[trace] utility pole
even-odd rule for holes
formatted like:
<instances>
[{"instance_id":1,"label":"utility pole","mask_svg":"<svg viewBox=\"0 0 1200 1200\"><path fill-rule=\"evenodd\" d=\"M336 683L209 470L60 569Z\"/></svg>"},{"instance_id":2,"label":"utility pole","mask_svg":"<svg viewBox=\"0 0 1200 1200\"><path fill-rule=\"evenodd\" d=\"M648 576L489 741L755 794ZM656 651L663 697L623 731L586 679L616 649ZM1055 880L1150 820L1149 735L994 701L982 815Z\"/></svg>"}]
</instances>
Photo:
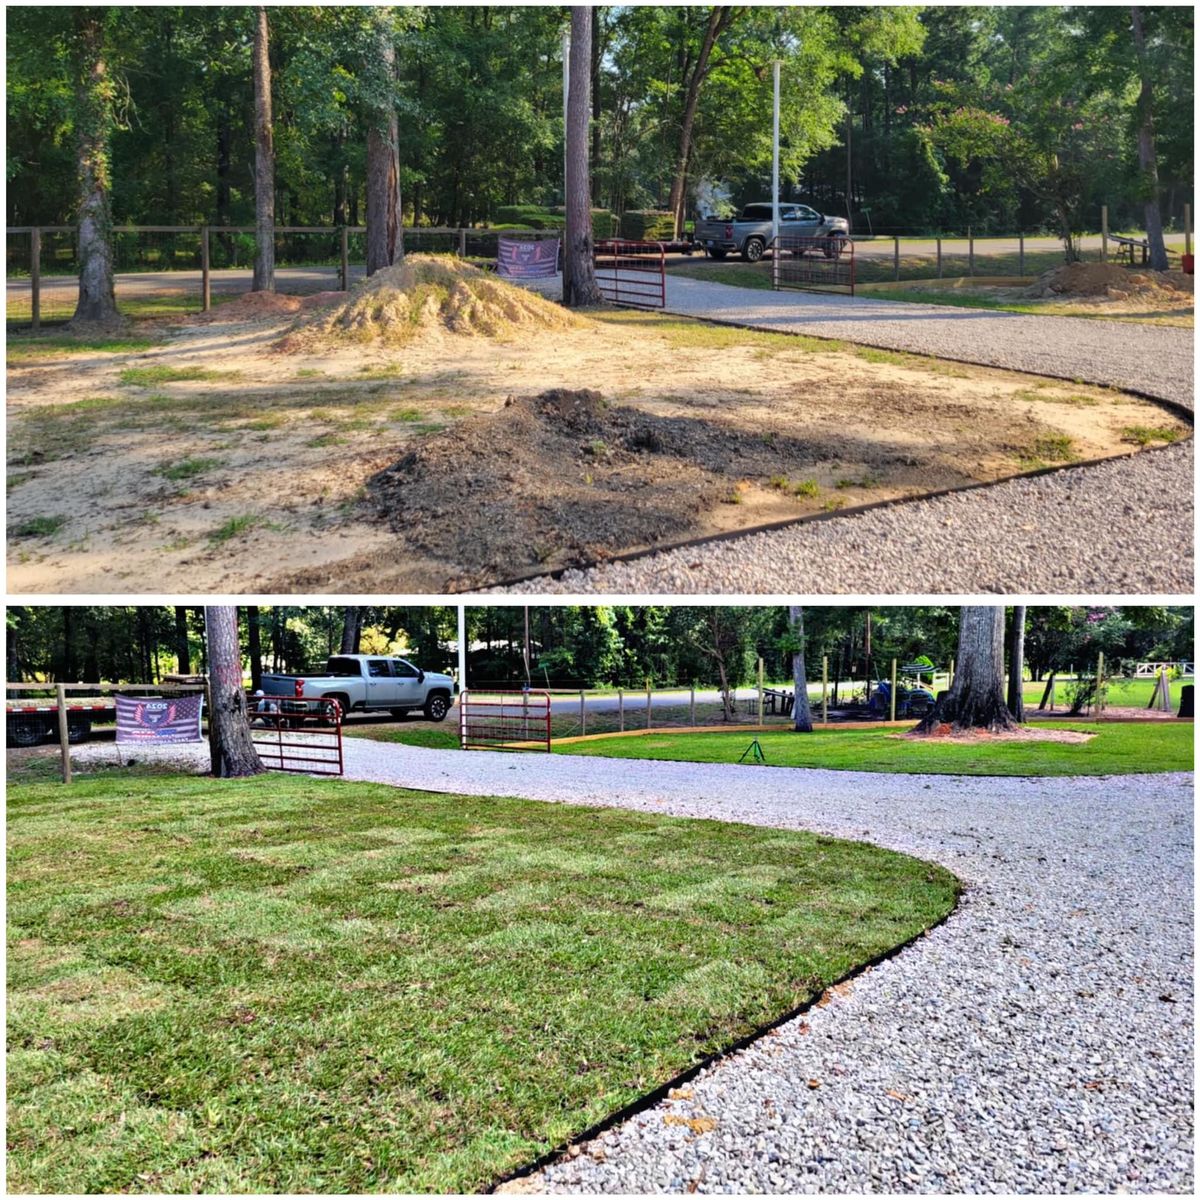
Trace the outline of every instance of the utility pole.
<instances>
[{"instance_id":1,"label":"utility pole","mask_svg":"<svg viewBox=\"0 0 1200 1200\"><path fill-rule=\"evenodd\" d=\"M569 27L563 30L562 37L563 107L563 195L564 213L567 203L567 149L568 107L570 76L570 69L569 62L571 37Z\"/></svg>"},{"instance_id":2,"label":"utility pole","mask_svg":"<svg viewBox=\"0 0 1200 1200\"><path fill-rule=\"evenodd\" d=\"M466 676L467 666L467 654L465 605L459 603L457 607L458 641L458 681L460 692L465 691L467 686Z\"/></svg>"}]
</instances>

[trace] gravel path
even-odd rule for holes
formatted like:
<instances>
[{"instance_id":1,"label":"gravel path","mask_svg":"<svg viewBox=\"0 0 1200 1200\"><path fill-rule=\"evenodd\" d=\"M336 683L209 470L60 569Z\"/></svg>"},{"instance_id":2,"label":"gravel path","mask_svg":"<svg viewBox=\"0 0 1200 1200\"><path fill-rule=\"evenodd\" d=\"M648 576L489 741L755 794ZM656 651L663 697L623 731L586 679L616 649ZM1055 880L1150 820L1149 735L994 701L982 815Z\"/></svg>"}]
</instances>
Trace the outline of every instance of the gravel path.
<instances>
[{"instance_id":1,"label":"gravel path","mask_svg":"<svg viewBox=\"0 0 1200 1200\"><path fill-rule=\"evenodd\" d=\"M503 590L507 592L641 594L818 592L823 594L980 593L1191 593L1194 579L1193 506L1194 448L1191 441L1086 468L1009 481L989 487L701 545L669 550L632 560L567 571L560 578L540 577Z\"/></svg>"},{"instance_id":2,"label":"gravel path","mask_svg":"<svg viewBox=\"0 0 1200 1200\"><path fill-rule=\"evenodd\" d=\"M810 293L751 290L720 283L669 277L667 309L672 312L779 331L845 339L851 342L1131 389L1193 408L1193 331L1183 329L1078 318L1035 315Z\"/></svg>"},{"instance_id":3,"label":"gravel path","mask_svg":"<svg viewBox=\"0 0 1200 1200\"><path fill-rule=\"evenodd\" d=\"M970 885L957 914L928 937L856 981L848 991L702 1073L689 1100L663 1101L530 1180L537 1189L631 1193L694 1190L702 1192L1192 1190L1193 1002L1192 935L1192 776L1185 774L1042 780L915 776L673 763L441 752L349 739L347 772L357 778L475 794L502 794L817 830L874 842L942 862ZM667 1115L715 1117L716 1129L698 1136L662 1120Z\"/></svg>"},{"instance_id":4,"label":"gravel path","mask_svg":"<svg viewBox=\"0 0 1200 1200\"><path fill-rule=\"evenodd\" d=\"M701 1073L690 1085L692 1098L658 1103L519 1185L524 1190L576 1192L1161 1191L1193 1191L1193 778L1189 773L1059 780L878 774L572 757L442 752L352 738L346 740L347 777L439 791L507 795L808 829L864 840L939 861L969 885L958 910L945 924L820 1006ZM207 747L164 748L162 758L205 770ZM667 1116L715 1118L715 1128L698 1136L663 1120ZM113 748L88 744L74 750L79 759L112 758Z\"/></svg>"},{"instance_id":5,"label":"gravel path","mask_svg":"<svg viewBox=\"0 0 1200 1200\"><path fill-rule=\"evenodd\" d=\"M579 594L777 593L798 588L823 594L944 592L1191 592L1194 583L1193 500L1194 453L1190 442L1161 451L1009 482L943 497L675 550L538 578L496 592ZM669 311L762 328L810 334L1142 391L1193 410L1193 333L1189 330L810 294L765 292L673 277L668 282Z\"/></svg>"}]
</instances>

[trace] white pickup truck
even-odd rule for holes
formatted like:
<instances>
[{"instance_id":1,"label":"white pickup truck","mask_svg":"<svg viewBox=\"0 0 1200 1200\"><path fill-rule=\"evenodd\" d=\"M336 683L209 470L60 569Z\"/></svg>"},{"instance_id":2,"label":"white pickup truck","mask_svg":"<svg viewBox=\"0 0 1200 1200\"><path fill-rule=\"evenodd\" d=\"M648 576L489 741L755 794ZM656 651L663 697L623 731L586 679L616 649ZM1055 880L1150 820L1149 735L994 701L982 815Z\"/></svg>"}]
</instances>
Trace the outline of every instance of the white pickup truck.
<instances>
[{"instance_id":1,"label":"white pickup truck","mask_svg":"<svg viewBox=\"0 0 1200 1200\"><path fill-rule=\"evenodd\" d=\"M389 711L398 718L414 710L422 710L428 720L443 721L452 706L458 686L450 676L425 671L404 659L394 656L353 654L330 656L323 675L303 675L263 674L261 687L267 696L301 697L305 700L333 699L338 701L343 714L355 712Z\"/></svg>"}]
</instances>

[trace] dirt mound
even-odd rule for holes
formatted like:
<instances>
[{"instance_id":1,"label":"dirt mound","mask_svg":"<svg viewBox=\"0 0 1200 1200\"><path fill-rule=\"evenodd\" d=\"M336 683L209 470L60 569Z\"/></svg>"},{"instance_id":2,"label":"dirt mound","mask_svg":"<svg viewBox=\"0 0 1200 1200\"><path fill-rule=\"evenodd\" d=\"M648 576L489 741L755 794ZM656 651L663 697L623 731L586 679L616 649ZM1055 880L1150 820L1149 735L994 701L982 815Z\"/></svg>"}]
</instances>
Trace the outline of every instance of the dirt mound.
<instances>
[{"instance_id":1,"label":"dirt mound","mask_svg":"<svg viewBox=\"0 0 1200 1200\"><path fill-rule=\"evenodd\" d=\"M828 457L829 448L778 435L769 440L722 417L660 416L629 407L608 405L596 390L552 390L533 397L509 398L502 410L468 419L428 438L406 456L372 478L367 487L373 510L418 550L465 570L464 586L550 564L554 567L603 559L617 552L680 539L699 524L701 515L722 502L738 503L741 481L765 477Z\"/></svg>"},{"instance_id":2,"label":"dirt mound","mask_svg":"<svg viewBox=\"0 0 1200 1200\"><path fill-rule=\"evenodd\" d=\"M266 292L250 292L234 300L218 304L212 310L194 319L199 323L205 323L247 321L293 315L346 300L347 293L342 291L323 291L305 295L295 295Z\"/></svg>"},{"instance_id":3,"label":"dirt mound","mask_svg":"<svg viewBox=\"0 0 1200 1200\"><path fill-rule=\"evenodd\" d=\"M1023 294L1030 298L1049 298L1059 296L1091 297L1120 300L1156 300L1166 298L1177 298L1194 293L1194 278L1178 270L1152 271L1147 268L1133 269L1109 263L1072 263L1062 265L1044 273Z\"/></svg>"},{"instance_id":4,"label":"dirt mound","mask_svg":"<svg viewBox=\"0 0 1200 1200\"><path fill-rule=\"evenodd\" d=\"M359 341L401 345L434 332L505 339L536 330L562 330L584 327L585 320L561 306L462 261L444 256L411 255L398 265L382 270L356 286L341 305L301 325L289 337L289 347L313 340Z\"/></svg>"},{"instance_id":5,"label":"dirt mound","mask_svg":"<svg viewBox=\"0 0 1200 1200\"><path fill-rule=\"evenodd\" d=\"M1032 741L1080 744L1090 741L1094 734L1089 732L1035 728L1026 726L1004 731L991 731L983 729L957 730L951 724L942 723L926 733L911 731L887 736L894 738L914 740L927 740L934 739L970 745L982 741Z\"/></svg>"}]
</instances>

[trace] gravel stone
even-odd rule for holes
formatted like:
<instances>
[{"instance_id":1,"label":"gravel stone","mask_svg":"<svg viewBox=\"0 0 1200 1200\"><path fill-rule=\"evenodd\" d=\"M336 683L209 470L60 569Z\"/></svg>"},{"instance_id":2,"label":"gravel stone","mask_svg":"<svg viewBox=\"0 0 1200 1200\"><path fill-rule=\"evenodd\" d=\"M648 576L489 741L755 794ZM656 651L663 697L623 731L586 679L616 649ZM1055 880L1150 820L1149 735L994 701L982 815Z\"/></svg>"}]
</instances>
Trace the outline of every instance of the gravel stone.
<instances>
[{"instance_id":1,"label":"gravel stone","mask_svg":"<svg viewBox=\"0 0 1200 1200\"><path fill-rule=\"evenodd\" d=\"M818 580L821 594L902 594L916 592L1191 592L1194 583L1193 500L1194 453L1190 443L926 500L695 546L538 578L499 591L511 593L613 594L778 593L795 580ZM1193 410L1193 337L1191 330L810 294L751 291L722 284L668 277L668 311L771 330L801 333L1139 391Z\"/></svg>"}]
</instances>

